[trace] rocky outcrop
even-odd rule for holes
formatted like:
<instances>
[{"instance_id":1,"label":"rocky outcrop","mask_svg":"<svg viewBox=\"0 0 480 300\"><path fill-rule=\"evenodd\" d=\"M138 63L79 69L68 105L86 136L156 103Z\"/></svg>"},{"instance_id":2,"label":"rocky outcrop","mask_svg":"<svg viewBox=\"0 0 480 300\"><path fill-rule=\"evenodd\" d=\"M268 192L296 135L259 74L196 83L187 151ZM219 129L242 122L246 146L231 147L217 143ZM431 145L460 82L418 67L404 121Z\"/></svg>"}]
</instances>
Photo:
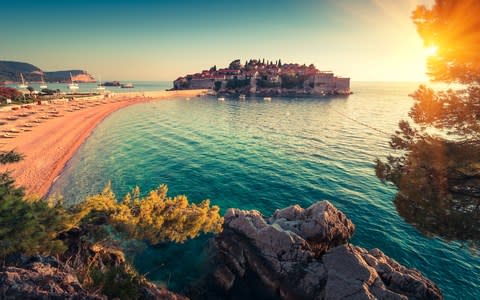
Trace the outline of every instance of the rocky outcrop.
<instances>
[{"instance_id":1,"label":"rocky outcrop","mask_svg":"<svg viewBox=\"0 0 480 300\"><path fill-rule=\"evenodd\" d=\"M270 218L266 219L257 211L244 211L230 208L225 215L224 231L214 241L217 254L217 267L213 274L216 284L227 294L246 278L252 276L261 281L262 285L278 298L285 299L442 299L442 294L434 283L424 277L416 270L404 267L385 255L378 248L368 251L359 247L348 245L348 241L354 233L354 225L346 216L327 201L320 201L305 209L295 205L275 212Z\"/></svg>"},{"instance_id":2,"label":"rocky outcrop","mask_svg":"<svg viewBox=\"0 0 480 300\"><path fill-rule=\"evenodd\" d=\"M23 257L18 257L14 266L7 266L0 268L0 299L78 299L107 300L108 297L98 292L98 288L94 288L98 293L94 293L83 287L77 276L78 271L53 257L36 256L27 258ZM153 300L157 299L170 300L187 300L188 298L171 292L164 288L156 286L156 285L145 280L139 290L139 295L138 299ZM94 251L104 252L104 254L108 252L103 250L95 249ZM108 255L115 256L111 251Z\"/></svg>"},{"instance_id":3,"label":"rocky outcrop","mask_svg":"<svg viewBox=\"0 0 480 300\"><path fill-rule=\"evenodd\" d=\"M126 298L152 300L158 299L171 300L186 300L187 298L169 291L150 282L142 276L138 275L125 258L124 253L112 243L108 244L96 243L89 241L89 233L95 229L84 226L79 228L75 227L59 235L59 237L68 247L67 251L57 258L41 256L28 257L20 254L14 254L6 258L4 262L5 266L0 268L0 299L106 299L116 298L120 295ZM124 291L131 294L123 294Z\"/></svg>"},{"instance_id":4,"label":"rocky outcrop","mask_svg":"<svg viewBox=\"0 0 480 300\"><path fill-rule=\"evenodd\" d=\"M141 289L141 295L142 293L141 299L150 300L188 300L188 298L178 294L176 294L164 288L161 288L152 283L148 282L147 281Z\"/></svg>"},{"instance_id":5,"label":"rocky outcrop","mask_svg":"<svg viewBox=\"0 0 480 300\"><path fill-rule=\"evenodd\" d=\"M63 267L61 263L54 258L50 257L39 257L34 257L23 263L17 266L11 266L0 268L0 298L3 299L106 299L103 297L88 293L81 285L76 276L70 269Z\"/></svg>"}]
</instances>

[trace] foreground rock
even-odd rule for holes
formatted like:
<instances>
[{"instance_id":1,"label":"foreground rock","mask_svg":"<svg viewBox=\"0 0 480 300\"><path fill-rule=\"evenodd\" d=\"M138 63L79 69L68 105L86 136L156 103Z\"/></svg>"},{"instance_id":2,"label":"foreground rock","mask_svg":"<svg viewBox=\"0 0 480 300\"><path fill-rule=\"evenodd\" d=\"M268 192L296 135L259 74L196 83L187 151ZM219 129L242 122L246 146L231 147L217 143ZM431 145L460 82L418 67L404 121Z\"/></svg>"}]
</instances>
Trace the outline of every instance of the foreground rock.
<instances>
[{"instance_id":1,"label":"foreground rock","mask_svg":"<svg viewBox=\"0 0 480 300\"><path fill-rule=\"evenodd\" d=\"M327 201L320 201L305 210L297 205L275 211L272 217L265 219L258 211L244 211L230 208L225 215L224 231L215 240L218 264L213 276L217 285L222 289L225 297L247 281L261 283L262 288L269 291L269 296L259 298L304 299L442 299L442 295L437 286L414 269L405 268L376 249L368 251L347 243L354 232L354 226L348 218ZM256 297L254 292L248 297Z\"/></svg>"},{"instance_id":2,"label":"foreground rock","mask_svg":"<svg viewBox=\"0 0 480 300\"><path fill-rule=\"evenodd\" d=\"M52 257L35 256L27 259L22 258L23 261L18 261L16 266L8 266L0 268L0 299L80 299L103 300L109 299L107 296L91 292L82 286L74 270L56 259ZM186 298L159 287L149 282L143 282L138 299L144 299L185 300Z\"/></svg>"},{"instance_id":3,"label":"foreground rock","mask_svg":"<svg viewBox=\"0 0 480 300\"><path fill-rule=\"evenodd\" d=\"M0 298L3 299L98 299L105 299L99 296L89 293L81 286L77 278L71 270L63 268L57 260L51 257L39 257L32 258L25 262L17 266L11 266L0 268Z\"/></svg>"}]
</instances>

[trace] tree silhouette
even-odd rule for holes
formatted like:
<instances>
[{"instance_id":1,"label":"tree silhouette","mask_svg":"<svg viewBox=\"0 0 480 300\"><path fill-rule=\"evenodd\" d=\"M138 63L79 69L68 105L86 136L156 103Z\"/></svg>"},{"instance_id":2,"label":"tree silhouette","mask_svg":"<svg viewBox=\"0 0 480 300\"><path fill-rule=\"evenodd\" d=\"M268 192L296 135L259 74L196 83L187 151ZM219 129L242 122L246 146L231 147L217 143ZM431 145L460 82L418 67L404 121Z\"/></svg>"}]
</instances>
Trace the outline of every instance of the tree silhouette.
<instances>
[{"instance_id":1,"label":"tree silhouette","mask_svg":"<svg viewBox=\"0 0 480 300\"><path fill-rule=\"evenodd\" d=\"M399 128L391 138L390 145L396 152L388 157L386 163L377 159L376 174L380 179L394 183L399 189L395 201L397 209L404 218L422 232L429 235L438 235L448 240L452 239L465 241L475 248L480 240L480 53L480 2L473 0L458 1L452 0L436 0L432 7L418 6L411 16L426 47L437 47L436 53L427 59L428 75L433 81L456 85L457 89L437 90L422 85L410 96L415 100L409 114L413 124L405 120L400 121Z\"/></svg>"}]
</instances>

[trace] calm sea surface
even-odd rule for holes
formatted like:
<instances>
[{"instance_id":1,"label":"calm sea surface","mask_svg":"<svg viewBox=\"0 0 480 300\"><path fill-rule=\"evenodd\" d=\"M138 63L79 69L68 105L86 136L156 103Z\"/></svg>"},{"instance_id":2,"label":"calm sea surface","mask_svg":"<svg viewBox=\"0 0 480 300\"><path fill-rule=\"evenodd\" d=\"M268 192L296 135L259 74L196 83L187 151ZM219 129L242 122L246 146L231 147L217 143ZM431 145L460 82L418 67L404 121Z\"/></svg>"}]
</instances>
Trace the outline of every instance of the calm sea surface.
<instances>
[{"instance_id":1,"label":"calm sea surface","mask_svg":"<svg viewBox=\"0 0 480 300\"><path fill-rule=\"evenodd\" d=\"M121 110L108 117L95 131L69 163L51 190L73 203L88 194L99 192L109 179L119 198L137 184L146 192L162 183L168 184L171 195L186 194L192 202L208 198L223 209L234 207L245 209L256 209L268 215L276 209L297 203L305 207L319 200L329 200L350 217L357 227L352 243L371 249L377 247L404 265L416 268L438 284L447 299L480 299L480 258L459 242L447 242L435 237L425 237L398 215L393 200L396 191L394 187L381 184L373 171L375 157L384 157L391 151L388 146L389 136L359 123L363 123L389 133L394 132L399 120L406 117L412 102L407 95L415 89L416 83L352 83L354 94L347 98L309 99L273 99L270 103L254 97L243 102L236 100L218 101L214 98L175 99L136 105ZM175 290L180 290L204 273L207 236L179 245L167 245L135 251L135 265L152 280L162 283Z\"/></svg>"},{"instance_id":2,"label":"calm sea surface","mask_svg":"<svg viewBox=\"0 0 480 300\"><path fill-rule=\"evenodd\" d=\"M168 89L172 88L173 85L172 82L164 81L160 81L156 82L152 81L130 81L121 81L121 83L126 83L131 82L135 86L132 88L110 87L105 87L107 91L118 93L128 92L147 91L156 91ZM97 87L97 83L79 83L79 89L74 92L85 93L98 92ZM68 83L47 83L48 88L54 90L58 89L63 92L71 92L68 88ZM40 91L40 83L30 83L29 86L33 87L35 90ZM8 87L18 88L18 84L9 84Z\"/></svg>"}]
</instances>

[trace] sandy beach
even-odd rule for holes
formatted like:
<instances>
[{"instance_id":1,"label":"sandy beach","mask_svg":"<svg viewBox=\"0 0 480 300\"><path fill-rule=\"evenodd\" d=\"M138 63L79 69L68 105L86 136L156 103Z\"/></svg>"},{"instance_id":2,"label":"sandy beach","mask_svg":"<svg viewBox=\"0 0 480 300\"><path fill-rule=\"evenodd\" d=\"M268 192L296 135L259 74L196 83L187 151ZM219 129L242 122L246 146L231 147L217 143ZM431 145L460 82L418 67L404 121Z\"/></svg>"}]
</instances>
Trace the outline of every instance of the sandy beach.
<instances>
[{"instance_id":1,"label":"sandy beach","mask_svg":"<svg viewBox=\"0 0 480 300\"><path fill-rule=\"evenodd\" d=\"M103 120L113 112L130 105L163 99L170 99L176 97L193 97L199 94L203 90L187 90L183 91L168 91L122 94L109 98L94 100L85 100L79 99L65 103L42 105L31 105L27 108L22 108L17 110L0 112L0 150L8 151L13 149L25 156L21 162L0 167L0 171L9 170L17 185L25 187L26 194L30 196L45 196L54 180L60 175L65 165L96 127Z\"/></svg>"}]
</instances>

